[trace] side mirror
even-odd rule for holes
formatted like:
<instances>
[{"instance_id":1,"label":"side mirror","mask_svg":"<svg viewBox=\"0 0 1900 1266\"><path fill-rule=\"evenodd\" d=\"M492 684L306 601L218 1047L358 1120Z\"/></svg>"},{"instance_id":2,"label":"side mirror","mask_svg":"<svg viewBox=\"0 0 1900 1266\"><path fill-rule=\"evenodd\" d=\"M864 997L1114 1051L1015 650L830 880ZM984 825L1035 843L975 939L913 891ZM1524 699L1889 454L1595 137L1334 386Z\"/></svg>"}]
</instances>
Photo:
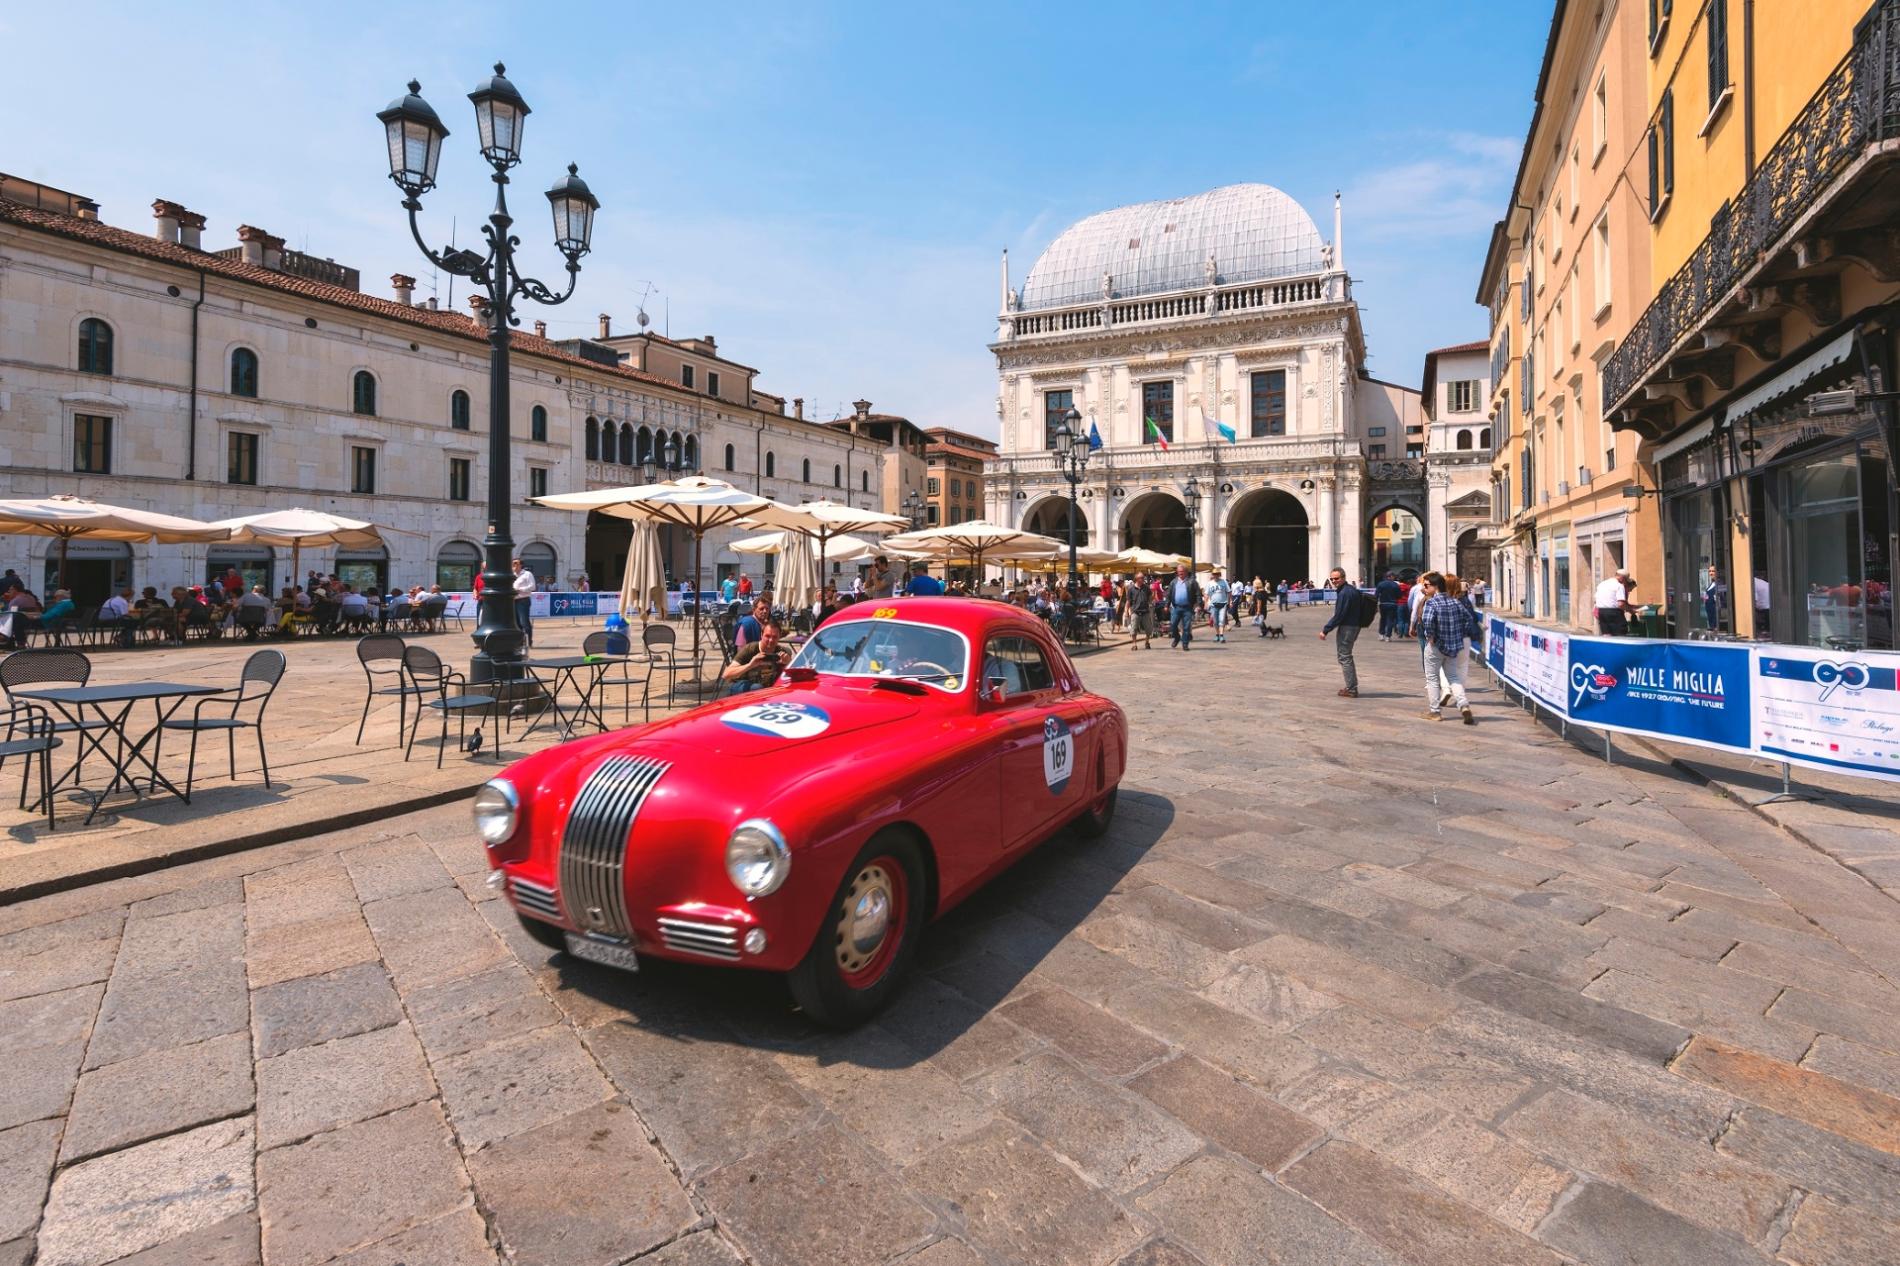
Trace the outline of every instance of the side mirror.
<instances>
[{"instance_id":1,"label":"side mirror","mask_svg":"<svg viewBox=\"0 0 1900 1266\"><path fill-rule=\"evenodd\" d=\"M983 697L989 704L1000 705L1004 703L1007 697L1004 683L999 679L992 679L986 686Z\"/></svg>"}]
</instances>

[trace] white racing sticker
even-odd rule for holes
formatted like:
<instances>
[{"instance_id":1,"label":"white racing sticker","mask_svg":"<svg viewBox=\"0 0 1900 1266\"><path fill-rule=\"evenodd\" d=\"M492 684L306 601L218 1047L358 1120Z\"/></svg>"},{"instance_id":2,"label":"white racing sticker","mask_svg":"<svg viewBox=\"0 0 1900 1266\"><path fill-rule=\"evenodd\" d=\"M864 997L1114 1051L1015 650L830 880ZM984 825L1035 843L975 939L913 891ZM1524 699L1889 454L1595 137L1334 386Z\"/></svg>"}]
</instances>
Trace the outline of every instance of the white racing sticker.
<instances>
[{"instance_id":1,"label":"white racing sticker","mask_svg":"<svg viewBox=\"0 0 1900 1266\"><path fill-rule=\"evenodd\" d=\"M748 705L733 709L721 717L722 723L737 729L784 739L802 739L816 736L828 730L832 721L827 712L814 705L796 702L775 702Z\"/></svg>"},{"instance_id":2,"label":"white racing sticker","mask_svg":"<svg viewBox=\"0 0 1900 1266\"><path fill-rule=\"evenodd\" d=\"M1069 726L1058 717L1051 716L1045 719L1043 730L1043 763L1045 782L1053 794L1061 794L1069 783L1074 761L1074 741Z\"/></svg>"}]
</instances>

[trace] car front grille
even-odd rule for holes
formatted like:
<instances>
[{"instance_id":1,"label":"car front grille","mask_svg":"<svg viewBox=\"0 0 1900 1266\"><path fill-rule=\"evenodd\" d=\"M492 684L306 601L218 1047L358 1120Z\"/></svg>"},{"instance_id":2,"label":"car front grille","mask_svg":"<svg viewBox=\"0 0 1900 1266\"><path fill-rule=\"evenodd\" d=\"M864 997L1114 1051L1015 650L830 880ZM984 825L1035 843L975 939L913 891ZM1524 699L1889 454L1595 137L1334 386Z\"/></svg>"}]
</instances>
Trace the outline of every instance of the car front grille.
<instances>
[{"instance_id":1,"label":"car front grille","mask_svg":"<svg viewBox=\"0 0 1900 1266\"><path fill-rule=\"evenodd\" d=\"M586 930L624 938L632 934L623 885L627 840L641 805L671 764L644 757L620 756L607 759L588 777L575 800L563 834L558 872L561 894L573 920Z\"/></svg>"},{"instance_id":2,"label":"car front grille","mask_svg":"<svg viewBox=\"0 0 1900 1266\"><path fill-rule=\"evenodd\" d=\"M739 959L739 929L717 924L663 916L658 921L661 940L665 948L726 960Z\"/></svg>"},{"instance_id":3,"label":"car front grille","mask_svg":"<svg viewBox=\"0 0 1900 1266\"><path fill-rule=\"evenodd\" d=\"M559 921L560 914L556 896L553 890L517 877L509 877L509 888L520 911L549 921Z\"/></svg>"}]
</instances>

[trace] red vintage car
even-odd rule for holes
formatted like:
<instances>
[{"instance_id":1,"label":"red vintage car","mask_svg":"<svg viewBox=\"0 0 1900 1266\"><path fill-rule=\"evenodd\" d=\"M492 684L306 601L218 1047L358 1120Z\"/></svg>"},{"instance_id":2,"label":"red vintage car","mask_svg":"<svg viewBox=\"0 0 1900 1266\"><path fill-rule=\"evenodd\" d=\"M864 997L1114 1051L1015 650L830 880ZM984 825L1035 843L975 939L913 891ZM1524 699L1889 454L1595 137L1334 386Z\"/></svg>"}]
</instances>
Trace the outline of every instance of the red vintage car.
<instances>
[{"instance_id":1,"label":"red vintage car","mask_svg":"<svg viewBox=\"0 0 1900 1266\"><path fill-rule=\"evenodd\" d=\"M1111 822L1128 749L1126 719L1117 704L1084 689L1074 664L1045 624L1020 610L991 601L929 597L853 604L818 627L773 686L700 707L670 719L560 745L518 762L479 791L473 811L499 886L535 939L577 957L632 969L640 955L785 972L798 1003L819 1022L845 1026L867 1017L890 998L914 955L923 926L1066 825L1096 836Z\"/></svg>"}]
</instances>

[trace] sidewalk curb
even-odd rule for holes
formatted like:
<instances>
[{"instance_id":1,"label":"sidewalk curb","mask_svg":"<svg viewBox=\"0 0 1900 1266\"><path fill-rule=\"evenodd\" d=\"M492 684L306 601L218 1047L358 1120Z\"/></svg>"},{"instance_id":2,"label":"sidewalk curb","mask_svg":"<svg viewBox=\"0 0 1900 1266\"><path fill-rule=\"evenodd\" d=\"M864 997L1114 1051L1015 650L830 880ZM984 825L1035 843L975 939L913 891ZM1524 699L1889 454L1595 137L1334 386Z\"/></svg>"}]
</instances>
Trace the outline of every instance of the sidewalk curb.
<instances>
[{"instance_id":1,"label":"sidewalk curb","mask_svg":"<svg viewBox=\"0 0 1900 1266\"><path fill-rule=\"evenodd\" d=\"M261 848L306 839L472 798L483 784L479 784L447 789L312 821L205 844L160 855L136 859L62 875L0 891L0 908L86 887Z\"/></svg>"}]
</instances>

